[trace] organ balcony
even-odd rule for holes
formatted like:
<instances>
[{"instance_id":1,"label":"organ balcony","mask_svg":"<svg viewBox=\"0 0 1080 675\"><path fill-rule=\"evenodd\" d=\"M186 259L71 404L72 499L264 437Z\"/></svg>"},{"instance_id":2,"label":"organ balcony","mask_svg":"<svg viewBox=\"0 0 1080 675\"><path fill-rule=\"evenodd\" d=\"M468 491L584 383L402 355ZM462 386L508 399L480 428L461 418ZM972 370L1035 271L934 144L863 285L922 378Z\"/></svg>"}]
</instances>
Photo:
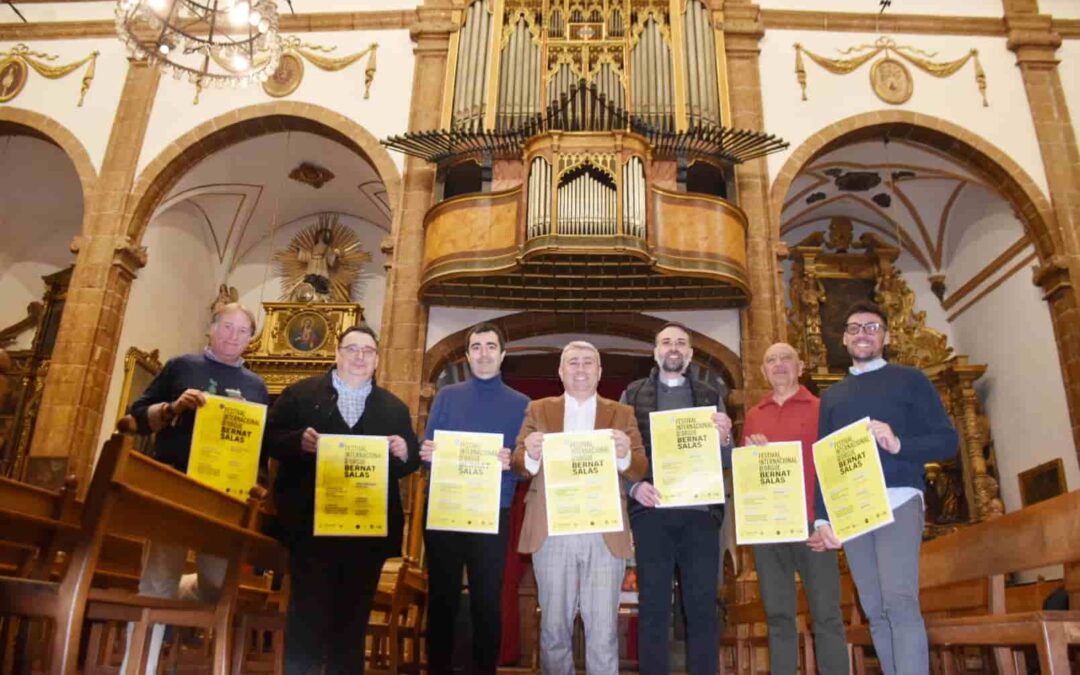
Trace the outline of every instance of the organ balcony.
<instances>
[{"instance_id":1,"label":"organ balcony","mask_svg":"<svg viewBox=\"0 0 1080 675\"><path fill-rule=\"evenodd\" d=\"M611 105L583 83L546 112L510 130L443 130L408 134L383 141L388 146L435 162L442 199L426 212L420 298L431 305L562 311L627 311L741 307L748 301L746 214L726 197L734 163L784 147L781 140L761 133L735 131L718 126L699 126L680 132L655 128Z\"/></svg>"}]
</instances>

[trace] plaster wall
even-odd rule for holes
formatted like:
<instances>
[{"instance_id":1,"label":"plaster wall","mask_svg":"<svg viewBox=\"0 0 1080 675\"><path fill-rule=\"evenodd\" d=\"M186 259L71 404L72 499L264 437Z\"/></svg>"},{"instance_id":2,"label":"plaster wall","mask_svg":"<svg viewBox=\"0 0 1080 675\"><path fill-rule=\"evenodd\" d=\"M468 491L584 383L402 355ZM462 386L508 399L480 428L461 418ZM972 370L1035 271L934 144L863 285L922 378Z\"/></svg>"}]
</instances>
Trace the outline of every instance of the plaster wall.
<instances>
[{"instance_id":1,"label":"plaster wall","mask_svg":"<svg viewBox=\"0 0 1080 675\"><path fill-rule=\"evenodd\" d=\"M1028 274L1018 272L953 322L956 352L968 355L972 363L989 364L987 372L975 385L990 420L1001 482L1000 488L1006 511L1021 509L1017 474L1054 458L1063 458L1069 490L1080 488L1080 468L1075 459L1065 394L1049 312L1037 287L1032 284Z\"/></svg>"},{"instance_id":2,"label":"plaster wall","mask_svg":"<svg viewBox=\"0 0 1080 675\"><path fill-rule=\"evenodd\" d=\"M1047 185L1027 98L1014 55L1006 48L1006 39L970 36L892 35L898 44L937 53L933 60L944 61L963 57L972 48L976 48L987 77L988 107L984 107L975 81L974 65L971 61L948 79L935 78L906 63L912 77L915 92L906 103L896 107L884 103L873 93L869 80L870 68L883 54L848 75L833 75L804 56L804 64L807 74L807 101L801 101L801 91L794 72L796 54L793 45L799 43L816 54L832 58L842 56L837 51L858 45L873 44L879 36L865 33L833 33L779 30L768 30L761 42L762 91L765 129L792 143L788 150L768 156L769 175L774 177L790 154L811 136L834 122L860 113L898 109L934 116L971 131L1011 156L1044 192Z\"/></svg>"},{"instance_id":3,"label":"plaster wall","mask_svg":"<svg viewBox=\"0 0 1080 675\"><path fill-rule=\"evenodd\" d=\"M329 109L350 118L380 139L407 131L414 62L413 45L407 30L301 33L300 38L305 43L338 48L328 56L341 57L363 51L372 43L378 43L376 73L370 89L370 99L363 99L367 55L341 72L325 72L304 60L304 78L296 91L283 100L312 104ZM207 89L202 92L199 103L194 105L195 87L187 81L164 77L160 83L138 164L139 172L177 138L206 121L240 108L275 101L258 84L242 89ZM390 153L399 168L403 170L404 158L398 153Z\"/></svg>"},{"instance_id":4,"label":"plaster wall","mask_svg":"<svg viewBox=\"0 0 1080 675\"><path fill-rule=\"evenodd\" d=\"M946 234L944 257L946 265L946 277L947 293L959 288L982 270L988 264L1021 238L1026 238L1023 224L1017 220L1010 206L981 186L968 186L954 204ZM1015 264L1015 259L1007 265Z\"/></svg>"},{"instance_id":5,"label":"plaster wall","mask_svg":"<svg viewBox=\"0 0 1080 675\"><path fill-rule=\"evenodd\" d=\"M77 173L64 151L51 143L25 136L1 136L0 141L0 176L4 177L4 208L0 210L0 230L3 234L3 243L0 247L0 328L13 324L26 316L26 307L30 302L41 300L45 287L42 276L55 272L73 263L75 258L69 248L71 241L80 233L83 209L81 187ZM10 349L27 349L33 340L33 330L20 335Z\"/></svg>"},{"instance_id":6,"label":"plaster wall","mask_svg":"<svg viewBox=\"0 0 1080 675\"><path fill-rule=\"evenodd\" d=\"M95 169L100 170L108 140L127 74L128 63L124 47L117 38L105 39L34 41L27 44L32 51L56 56L56 60L38 59L52 66L66 65L83 59L95 50L99 51L93 80L86 94L83 107L77 106L87 63L64 77L54 80L48 79L29 69L25 86L15 98L3 105L32 111L51 118L69 130L84 146ZM14 42L0 42L0 52L9 51L18 43Z\"/></svg>"},{"instance_id":7,"label":"plaster wall","mask_svg":"<svg viewBox=\"0 0 1080 675\"><path fill-rule=\"evenodd\" d=\"M97 447L101 446L107 438L117 418L124 372L124 356L132 345L144 351L159 349L161 363L181 354L200 350L204 346L210 306L217 290L217 261L212 242L205 224L192 212L181 206L158 215L149 225L143 240L147 250L147 263L132 284L120 337Z\"/></svg>"},{"instance_id":8,"label":"plaster wall","mask_svg":"<svg viewBox=\"0 0 1080 675\"><path fill-rule=\"evenodd\" d=\"M1050 15L1056 18L1064 18L1075 19L1080 18L1080 4L1073 0L1039 0L1038 4L1040 13Z\"/></svg>"}]
</instances>

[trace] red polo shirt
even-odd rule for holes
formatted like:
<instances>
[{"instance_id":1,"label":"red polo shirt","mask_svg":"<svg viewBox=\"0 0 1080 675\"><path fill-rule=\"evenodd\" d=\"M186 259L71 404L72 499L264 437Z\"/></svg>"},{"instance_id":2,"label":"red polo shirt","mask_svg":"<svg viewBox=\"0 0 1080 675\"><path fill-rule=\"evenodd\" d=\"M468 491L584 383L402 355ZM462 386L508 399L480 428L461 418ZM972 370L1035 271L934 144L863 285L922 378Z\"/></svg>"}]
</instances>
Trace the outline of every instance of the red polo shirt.
<instances>
[{"instance_id":1,"label":"red polo shirt","mask_svg":"<svg viewBox=\"0 0 1080 675\"><path fill-rule=\"evenodd\" d=\"M814 500L816 476L811 445L818 440L819 400L801 384L798 391L781 405L776 403L772 394L767 396L747 413L743 431L743 445L748 444L747 438L754 434L763 434L769 442L798 441L802 443L804 476L806 493L808 522L814 522Z\"/></svg>"}]
</instances>

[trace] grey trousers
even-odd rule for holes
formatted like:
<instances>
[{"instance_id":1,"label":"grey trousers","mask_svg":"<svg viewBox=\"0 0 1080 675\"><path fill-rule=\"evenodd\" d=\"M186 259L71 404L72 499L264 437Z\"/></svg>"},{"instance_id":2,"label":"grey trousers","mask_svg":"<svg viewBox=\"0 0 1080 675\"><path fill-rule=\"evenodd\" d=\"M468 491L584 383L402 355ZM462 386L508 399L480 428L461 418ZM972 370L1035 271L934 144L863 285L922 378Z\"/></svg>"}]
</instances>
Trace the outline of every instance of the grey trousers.
<instances>
[{"instance_id":1,"label":"grey trousers","mask_svg":"<svg viewBox=\"0 0 1080 675\"><path fill-rule=\"evenodd\" d=\"M619 671L617 620L619 598L626 562L612 554L600 534L547 537L540 548L532 557L541 611L541 630L540 643L542 674L547 675L572 675L575 671L572 649L572 637L575 615L580 611L585 630L586 652L586 670L589 675L617 675Z\"/></svg>"},{"instance_id":2,"label":"grey trousers","mask_svg":"<svg viewBox=\"0 0 1080 675\"><path fill-rule=\"evenodd\" d=\"M894 523L846 542L844 548L862 608L867 617L872 640L884 675L926 675L929 671L928 641L919 601L918 569L924 518L922 499L912 498L893 511Z\"/></svg>"},{"instance_id":3,"label":"grey trousers","mask_svg":"<svg viewBox=\"0 0 1080 675\"><path fill-rule=\"evenodd\" d=\"M148 539L143 548L142 573L138 589L139 595L162 598L184 597L181 591L181 580L188 553L187 547ZM197 554L197 586L188 590L192 599L207 601L216 600L221 591L227 570L227 559L205 554ZM156 674L164 637L165 625L153 624L148 648L149 652L146 675ZM126 650L120 671L121 675L126 674L130 654ZM129 646L135 624L129 624L127 633Z\"/></svg>"},{"instance_id":4,"label":"grey trousers","mask_svg":"<svg viewBox=\"0 0 1080 675\"><path fill-rule=\"evenodd\" d=\"M761 596L767 616L770 671L779 675L793 675L797 672L798 640L796 624L797 592L794 576L797 571L803 583L811 613L817 670L825 675L847 675L849 671L845 631L840 605L840 587L837 551L815 553L803 542L784 543L752 546L755 559Z\"/></svg>"}]
</instances>

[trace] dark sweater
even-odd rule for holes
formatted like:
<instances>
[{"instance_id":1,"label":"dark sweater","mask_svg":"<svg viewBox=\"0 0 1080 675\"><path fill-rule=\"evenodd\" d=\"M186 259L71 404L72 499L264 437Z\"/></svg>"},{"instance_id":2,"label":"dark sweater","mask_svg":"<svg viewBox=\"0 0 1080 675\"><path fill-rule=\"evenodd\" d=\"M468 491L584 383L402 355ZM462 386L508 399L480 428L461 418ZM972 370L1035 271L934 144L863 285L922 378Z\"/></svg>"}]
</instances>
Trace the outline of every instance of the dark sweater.
<instances>
[{"instance_id":1,"label":"dark sweater","mask_svg":"<svg viewBox=\"0 0 1080 675\"><path fill-rule=\"evenodd\" d=\"M924 465L929 462L945 460L957 455L958 436L934 386L922 371L906 366L887 364L880 369L848 377L826 390L820 401L819 437L823 437L864 417L888 423L901 443L900 452L894 455L878 449L887 488L908 487L924 490ZM815 496L815 518L828 519L819 484Z\"/></svg>"},{"instance_id":2,"label":"dark sweater","mask_svg":"<svg viewBox=\"0 0 1080 675\"><path fill-rule=\"evenodd\" d=\"M375 385L366 400L364 411L357 423L350 427L339 412L337 404L337 393L332 384L331 373L327 373L296 382L284 390L269 411L263 451L264 455L277 459L279 466L274 486L275 499L281 536L291 547L302 546L310 541L313 526L316 455L302 451L301 440L304 431L308 426L321 434L346 434L384 436L401 435L409 448L406 462L390 456L387 506L388 512L388 537L369 537L371 555L400 556L404 522L399 480L419 468L419 446L413 431L408 407L393 394Z\"/></svg>"},{"instance_id":3,"label":"dark sweater","mask_svg":"<svg viewBox=\"0 0 1080 675\"><path fill-rule=\"evenodd\" d=\"M128 409L137 422L139 434L151 434L148 417L149 407L159 403L175 401L187 389L194 389L207 393L222 396L240 397L247 401L265 404L269 401L267 389L261 378L243 366L232 366L212 360L204 352L179 356L169 360L143 393ZM154 458L186 473L195 416L194 411L187 411L179 416L175 423L158 431L155 440Z\"/></svg>"},{"instance_id":4,"label":"dark sweater","mask_svg":"<svg viewBox=\"0 0 1080 675\"><path fill-rule=\"evenodd\" d=\"M502 434L502 447L512 448L522 424L529 398L505 384L499 374L488 380L473 378L463 382L446 386L440 389L433 403L426 425L425 439L432 440L435 430L492 433ZM503 471L502 476L500 507L507 508L511 505L518 476L512 471Z\"/></svg>"}]
</instances>

